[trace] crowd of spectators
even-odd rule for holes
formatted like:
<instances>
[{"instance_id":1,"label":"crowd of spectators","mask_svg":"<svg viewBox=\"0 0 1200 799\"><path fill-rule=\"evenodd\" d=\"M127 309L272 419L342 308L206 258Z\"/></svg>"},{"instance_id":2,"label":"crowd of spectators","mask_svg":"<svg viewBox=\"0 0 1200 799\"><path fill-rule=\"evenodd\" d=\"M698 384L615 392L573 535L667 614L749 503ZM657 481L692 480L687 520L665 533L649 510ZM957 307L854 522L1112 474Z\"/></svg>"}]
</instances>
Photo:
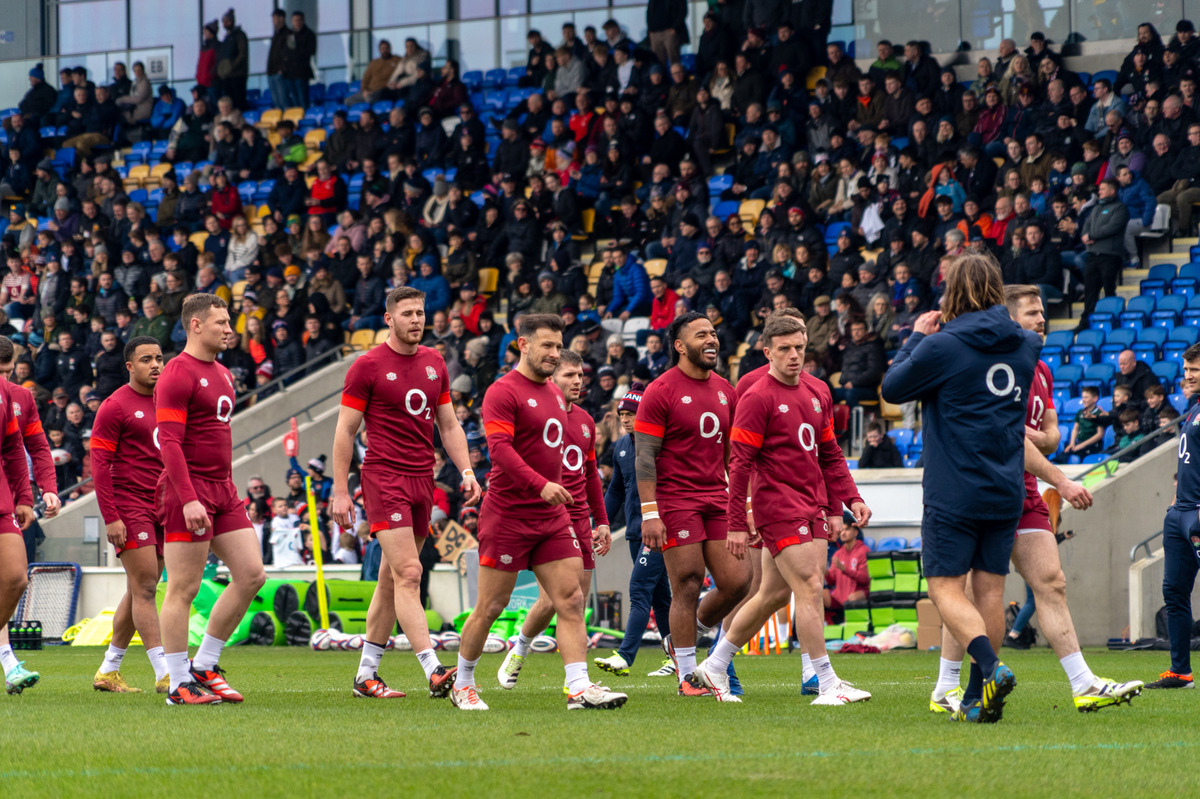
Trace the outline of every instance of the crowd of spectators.
<instances>
[{"instance_id":1,"label":"crowd of spectators","mask_svg":"<svg viewBox=\"0 0 1200 799\"><path fill-rule=\"evenodd\" d=\"M0 172L0 195L7 207L0 329L21 345L15 379L29 383L47 407L48 435L83 441L89 412L125 379L118 352L129 335L153 335L169 356L182 348L179 308L189 292L214 292L233 304L236 335L224 360L244 393L341 345L350 332L381 329L386 291L407 284L427 293L428 343L447 359L456 409L484 475L487 455L476 412L481 392L515 363L513 322L522 312L560 312L568 324L564 343L586 360L583 406L598 419L602 446L618 435L611 404L633 380L649 382L667 367L662 332L680 311L703 311L721 334L722 373L744 372L765 362L752 345L772 309L796 306L809 318L808 370L827 380L846 405L874 401L890 354L907 336L917 315L939 303L943 260L970 248L988 248L999 258L1007 282L1041 284L1048 305L1083 297L1086 320L1102 291L1114 295L1123 268L1138 265L1137 233L1151 227L1157 202L1171 205L1173 232L1189 231L1200 188L1199 39L1186 19L1167 40L1145 23L1113 79L1075 74L1040 32L979 59L974 81L939 65L924 42L877 43L875 60L863 68L829 37L829 1L716 3L691 33L682 0L649 0L647 40L633 43L615 20L580 32L567 22L557 45L531 30L519 101L498 108L465 82L454 59L440 64L412 38L399 56L384 39L351 96L310 105L315 38L301 14L276 11L266 71L276 106L320 108L329 114L328 130L288 117L263 124L247 90L249 49L232 10L202 28L204 44L188 103L169 86L150 87L141 63L94 84L84 68L63 68L57 89L36 66L18 112L4 120L8 156ZM160 187L153 204L129 197L121 150L131 142L156 142ZM442 473L447 518L459 517L454 469ZM60 474L65 487L87 472L85 456ZM247 215L246 182L269 186ZM47 155L46 147L75 148L69 164ZM873 431L871 458L894 459ZM1153 425L1136 394L1139 432ZM53 141L38 131L58 125Z\"/></svg>"}]
</instances>

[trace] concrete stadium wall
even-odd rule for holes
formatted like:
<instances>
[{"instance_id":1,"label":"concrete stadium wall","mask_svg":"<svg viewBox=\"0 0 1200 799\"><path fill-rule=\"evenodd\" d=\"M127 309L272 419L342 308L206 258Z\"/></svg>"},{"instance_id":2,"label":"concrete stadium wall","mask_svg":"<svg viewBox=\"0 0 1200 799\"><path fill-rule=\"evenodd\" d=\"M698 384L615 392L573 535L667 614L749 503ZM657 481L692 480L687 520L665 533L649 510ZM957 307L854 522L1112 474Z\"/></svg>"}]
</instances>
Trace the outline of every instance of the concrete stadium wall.
<instances>
[{"instance_id":1,"label":"concrete stadium wall","mask_svg":"<svg viewBox=\"0 0 1200 799\"><path fill-rule=\"evenodd\" d=\"M320 454L329 455L336 421L340 387L355 355L336 362L234 416L232 423L232 436L235 447L233 470L234 483L242 489L252 474L259 474L277 491L284 486L288 460L281 449L282 436L290 429L287 423L291 417L297 416L302 461ZM48 561L69 561L89 565L118 565L113 548L105 541L97 502L93 493L68 504L57 518L40 521L46 539L41 546L41 559ZM85 530L90 531L94 525L100 540L85 543ZM323 401L307 411L306 406L323 397Z\"/></svg>"}]
</instances>

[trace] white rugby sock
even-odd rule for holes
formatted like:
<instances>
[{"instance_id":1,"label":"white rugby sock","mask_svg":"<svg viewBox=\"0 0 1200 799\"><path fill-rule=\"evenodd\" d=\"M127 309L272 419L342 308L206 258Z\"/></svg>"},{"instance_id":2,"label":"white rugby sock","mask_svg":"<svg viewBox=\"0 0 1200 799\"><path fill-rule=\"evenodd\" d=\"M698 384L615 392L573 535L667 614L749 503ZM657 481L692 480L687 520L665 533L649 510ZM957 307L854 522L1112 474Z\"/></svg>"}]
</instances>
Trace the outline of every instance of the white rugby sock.
<instances>
[{"instance_id":1,"label":"white rugby sock","mask_svg":"<svg viewBox=\"0 0 1200 799\"><path fill-rule=\"evenodd\" d=\"M696 646L690 647L676 647L674 651L678 668L678 672L677 676L682 684L684 678L694 673L696 666Z\"/></svg>"},{"instance_id":2,"label":"white rugby sock","mask_svg":"<svg viewBox=\"0 0 1200 799\"><path fill-rule=\"evenodd\" d=\"M429 679L441 664L434 650L431 648L416 653L417 658L425 673L426 679Z\"/></svg>"},{"instance_id":3,"label":"white rugby sock","mask_svg":"<svg viewBox=\"0 0 1200 799\"><path fill-rule=\"evenodd\" d=\"M11 645L6 644L0 647L0 665L6 674L16 667L19 662L14 653Z\"/></svg>"},{"instance_id":4,"label":"white rugby sock","mask_svg":"<svg viewBox=\"0 0 1200 799\"><path fill-rule=\"evenodd\" d=\"M564 666L568 690L571 695L577 694L587 689L591 684L587 671L587 666L586 662L578 662L576 663L569 663Z\"/></svg>"},{"instance_id":5,"label":"white rugby sock","mask_svg":"<svg viewBox=\"0 0 1200 799\"><path fill-rule=\"evenodd\" d=\"M805 683L817 675L813 667L811 657L806 653L802 653L802 679Z\"/></svg>"},{"instance_id":6,"label":"white rugby sock","mask_svg":"<svg viewBox=\"0 0 1200 799\"><path fill-rule=\"evenodd\" d=\"M103 662L100 671L103 673L108 673L118 671L127 650L116 647L110 643L105 654Z\"/></svg>"},{"instance_id":7,"label":"white rugby sock","mask_svg":"<svg viewBox=\"0 0 1200 799\"><path fill-rule=\"evenodd\" d=\"M360 663L356 677L356 682L361 683L376 676L381 659L386 647L364 640L360 658Z\"/></svg>"},{"instance_id":8,"label":"white rugby sock","mask_svg":"<svg viewBox=\"0 0 1200 799\"><path fill-rule=\"evenodd\" d=\"M722 638L713 648L707 660L718 673L724 673L730 664L734 656L740 650L737 646L730 642L728 638Z\"/></svg>"},{"instance_id":9,"label":"white rugby sock","mask_svg":"<svg viewBox=\"0 0 1200 799\"><path fill-rule=\"evenodd\" d=\"M523 633L518 633L513 649L514 654L522 657L527 656L531 646L532 638L524 635Z\"/></svg>"},{"instance_id":10,"label":"white rugby sock","mask_svg":"<svg viewBox=\"0 0 1200 799\"><path fill-rule=\"evenodd\" d=\"M147 649L146 654L154 670L156 683L169 673L162 645Z\"/></svg>"},{"instance_id":11,"label":"white rugby sock","mask_svg":"<svg viewBox=\"0 0 1200 799\"><path fill-rule=\"evenodd\" d=\"M1069 680L1073 693L1078 694L1090 687L1095 680L1095 676L1086 663L1081 652L1077 652L1059 659L1061 664Z\"/></svg>"},{"instance_id":12,"label":"white rugby sock","mask_svg":"<svg viewBox=\"0 0 1200 799\"><path fill-rule=\"evenodd\" d=\"M813 658L812 663L818 677L819 683L819 690L823 692L834 687L838 683L838 678L827 655L817 658Z\"/></svg>"},{"instance_id":13,"label":"white rugby sock","mask_svg":"<svg viewBox=\"0 0 1200 799\"><path fill-rule=\"evenodd\" d=\"M934 694L938 697L943 697L949 692L960 686L962 665L961 661L948 660L944 658L939 658L939 671Z\"/></svg>"},{"instance_id":14,"label":"white rugby sock","mask_svg":"<svg viewBox=\"0 0 1200 799\"><path fill-rule=\"evenodd\" d=\"M225 644L224 641L205 633L193 661L193 666L198 670L211 670L217 665Z\"/></svg>"},{"instance_id":15,"label":"white rugby sock","mask_svg":"<svg viewBox=\"0 0 1200 799\"><path fill-rule=\"evenodd\" d=\"M469 661L465 659L459 653L457 669L455 676L455 689L463 689L469 687L475 687L475 668L479 658Z\"/></svg>"},{"instance_id":16,"label":"white rugby sock","mask_svg":"<svg viewBox=\"0 0 1200 799\"><path fill-rule=\"evenodd\" d=\"M179 653L165 653L165 659L170 673L170 690L173 691L182 684L193 681L190 671L191 667L186 650Z\"/></svg>"}]
</instances>

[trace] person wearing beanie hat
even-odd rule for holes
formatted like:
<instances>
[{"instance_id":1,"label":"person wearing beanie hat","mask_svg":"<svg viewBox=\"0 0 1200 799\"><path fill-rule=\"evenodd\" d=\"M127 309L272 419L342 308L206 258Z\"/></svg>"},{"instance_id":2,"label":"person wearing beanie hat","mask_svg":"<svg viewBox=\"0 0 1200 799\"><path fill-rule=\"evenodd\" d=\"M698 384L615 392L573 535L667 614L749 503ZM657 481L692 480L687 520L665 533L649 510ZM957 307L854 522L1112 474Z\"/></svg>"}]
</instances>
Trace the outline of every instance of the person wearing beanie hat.
<instances>
[{"instance_id":1,"label":"person wearing beanie hat","mask_svg":"<svg viewBox=\"0 0 1200 799\"><path fill-rule=\"evenodd\" d=\"M607 657L598 657L593 661L599 668L619 676L627 676L636 658L653 609L660 635L665 639L670 635L670 617L671 593L662 553L644 548L641 536L642 514L636 473L634 424L645 386L635 381L618 403L618 418L625 435L612 445L613 461L613 475L605 496L605 505L610 517L623 507L626 521L626 536L633 565L629 586L630 609L623 639L618 649ZM650 676L670 677L676 673L669 659L662 667L650 672Z\"/></svg>"},{"instance_id":2,"label":"person wearing beanie hat","mask_svg":"<svg viewBox=\"0 0 1200 799\"><path fill-rule=\"evenodd\" d=\"M332 518L343 527L350 527L349 474L357 429L365 422L369 447L361 468L365 513L383 554L378 586L368 611L366 638L354 684L355 696L380 699L399 698L404 694L389 689L376 673L391 630L398 621L412 641L413 650L424 671L432 697L445 697L453 684L453 670L441 665L432 647L420 597L420 577L423 571L419 555L429 531L434 504L435 427L449 459L462 473L464 505L475 505L481 493L471 465L467 438L453 411L454 388L472 392L471 379L463 374L450 385L445 361L434 349L420 346L424 331L421 297L401 290L385 305L391 329L387 341L356 359L346 376L334 447L335 496L331 505Z\"/></svg>"}]
</instances>

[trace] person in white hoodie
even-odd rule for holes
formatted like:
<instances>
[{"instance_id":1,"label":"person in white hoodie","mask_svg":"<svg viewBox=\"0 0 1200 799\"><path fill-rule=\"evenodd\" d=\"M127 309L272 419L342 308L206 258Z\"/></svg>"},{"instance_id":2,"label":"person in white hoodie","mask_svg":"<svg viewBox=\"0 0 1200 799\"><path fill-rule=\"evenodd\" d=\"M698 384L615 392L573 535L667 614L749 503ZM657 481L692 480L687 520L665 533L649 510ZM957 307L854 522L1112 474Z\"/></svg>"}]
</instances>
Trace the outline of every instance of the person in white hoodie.
<instances>
[{"instance_id":1,"label":"person in white hoodie","mask_svg":"<svg viewBox=\"0 0 1200 799\"><path fill-rule=\"evenodd\" d=\"M273 508L274 516L270 523L270 542L273 553L273 563L276 568L305 564L302 554L302 534L299 517L289 509L285 499L274 499Z\"/></svg>"}]
</instances>

